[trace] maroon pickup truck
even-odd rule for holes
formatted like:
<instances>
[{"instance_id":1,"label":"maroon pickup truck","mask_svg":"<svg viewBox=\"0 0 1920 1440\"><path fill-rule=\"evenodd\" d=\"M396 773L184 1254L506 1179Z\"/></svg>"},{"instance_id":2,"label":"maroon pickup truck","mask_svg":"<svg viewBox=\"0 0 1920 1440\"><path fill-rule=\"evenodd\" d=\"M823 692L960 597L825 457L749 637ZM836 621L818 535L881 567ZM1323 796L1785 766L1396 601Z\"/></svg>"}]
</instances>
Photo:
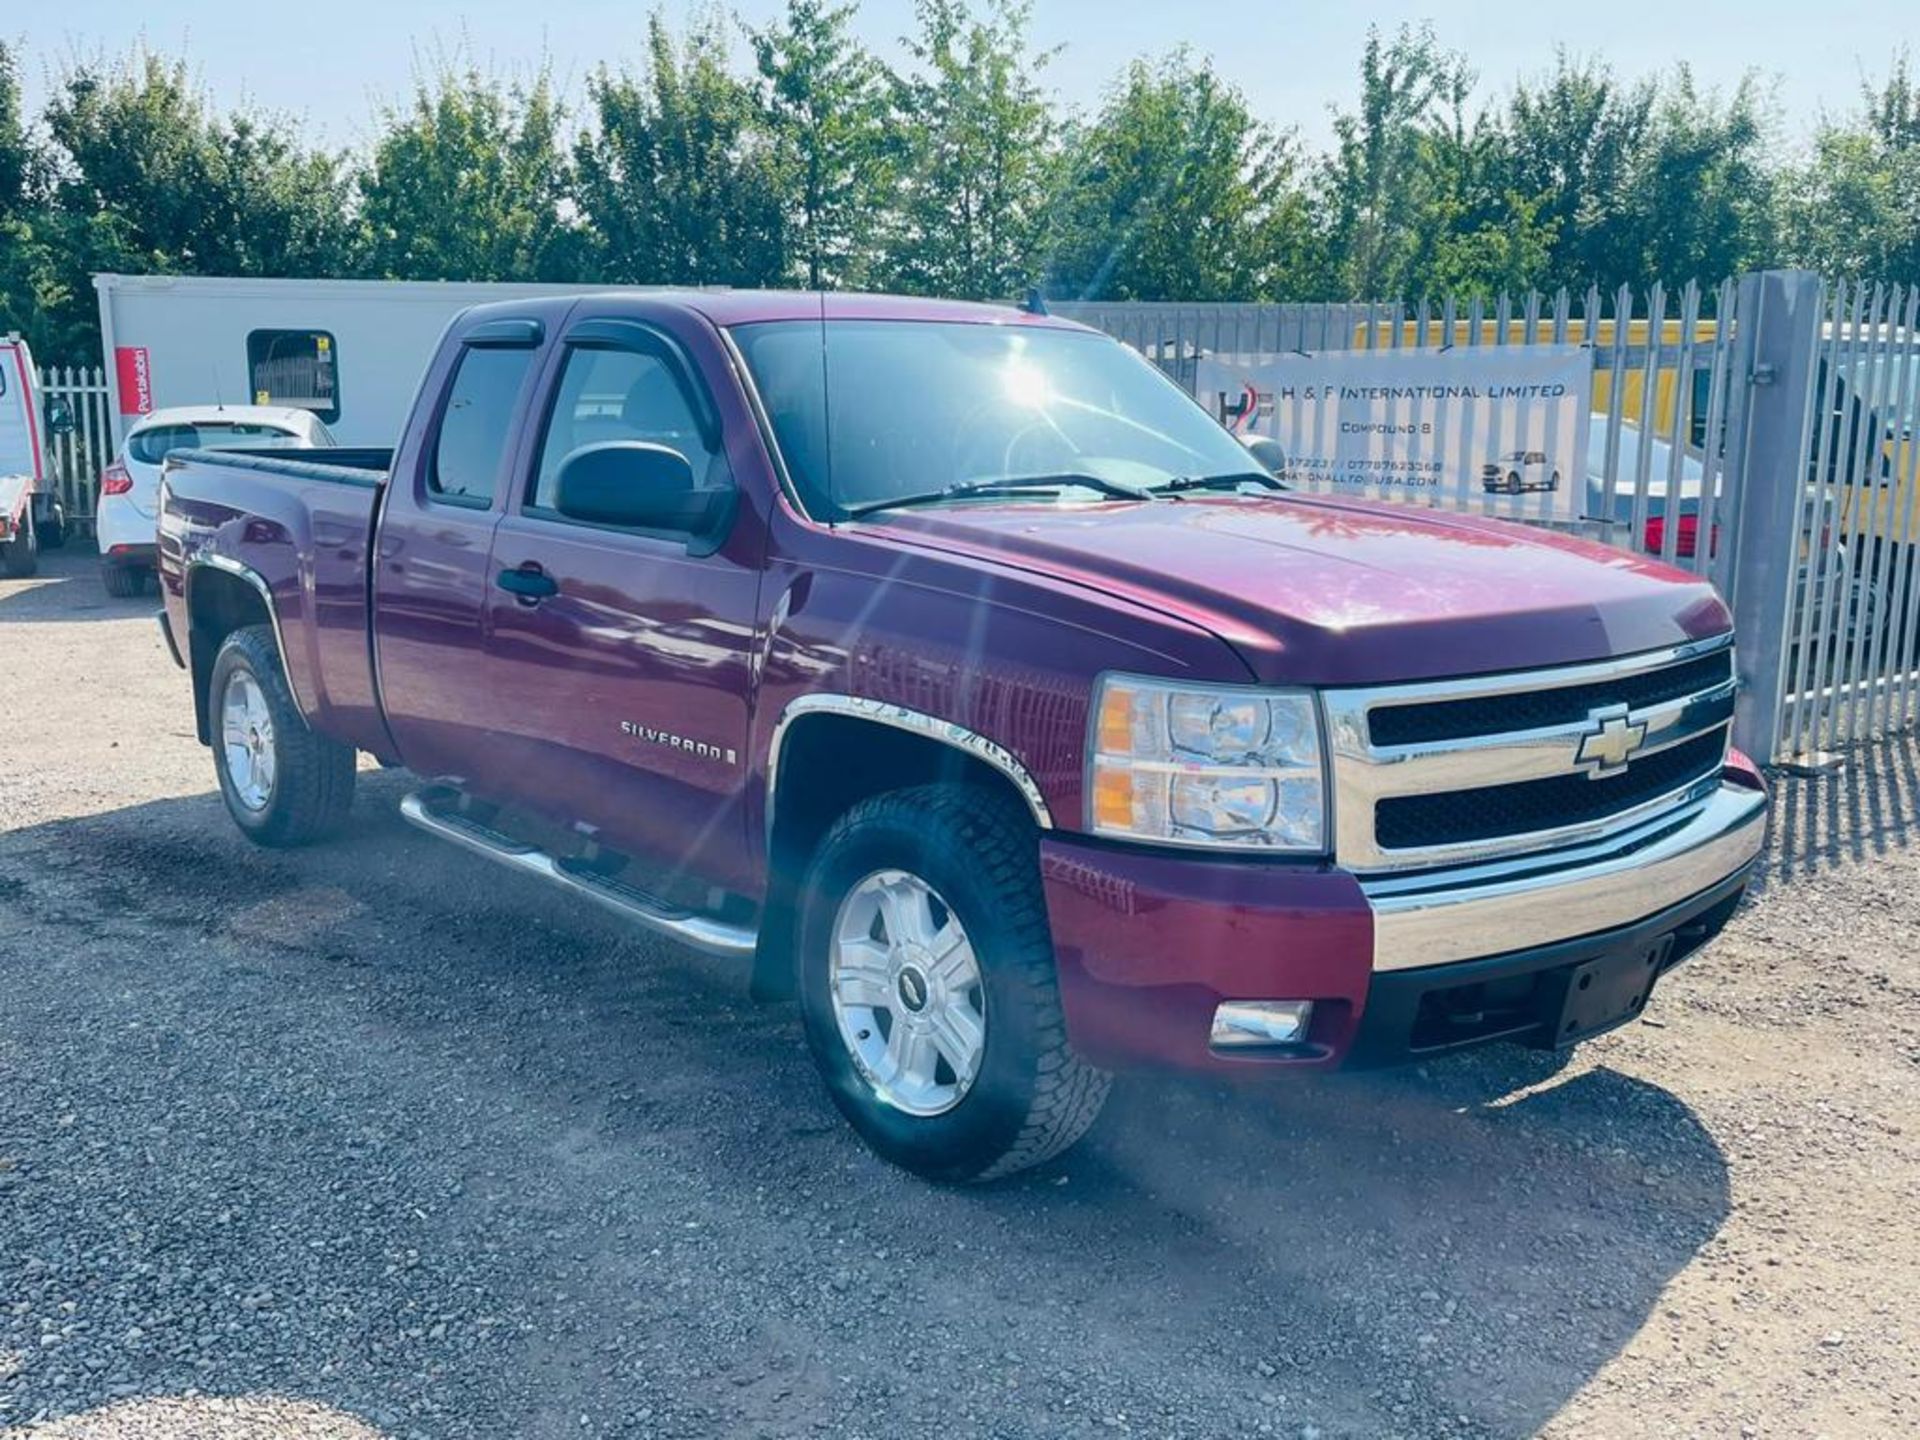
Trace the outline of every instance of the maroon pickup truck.
<instances>
[{"instance_id":1,"label":"maroon pickup truck","mask_svg":"<svg viewBox=\"0 0 1920 1440\"><path fill-rule=\"evenodd\" d=\"M191 675L198 727L235 823L261 844L298 844L342 825L361 750L422 777L402 808L422 828L695 947L740 961L759 994L793 996L834 1102L880 1154L931 1177L989 1179L1054 1156L1087 1129L1116 1069L1150 1065L1236 1075L1421 1058L1494 1039L1563 1046L1639 1015L1657 978L1711 938L1735 910L1762 839L1762 777L1729 743L1736 677L1727 609L1700 579L1615 550L1476 518L1288 493L1175 384L1118 342L1039 312L913 300L762 293L635 293L482 306L456 320L430 366L397 451L178 453L167 461L159 539L167 643Z\"/></svg>"}]
</instances>

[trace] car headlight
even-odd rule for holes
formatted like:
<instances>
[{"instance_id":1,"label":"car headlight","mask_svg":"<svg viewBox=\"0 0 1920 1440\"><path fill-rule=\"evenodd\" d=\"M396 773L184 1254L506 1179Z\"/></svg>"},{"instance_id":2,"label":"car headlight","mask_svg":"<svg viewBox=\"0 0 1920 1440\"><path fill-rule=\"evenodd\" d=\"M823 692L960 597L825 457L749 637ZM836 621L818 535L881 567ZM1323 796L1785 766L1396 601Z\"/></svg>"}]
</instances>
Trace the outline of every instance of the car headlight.
<instances>
[{"instance_id":1,"label":"car headlight","mask_svg":"<svg viewBox=\"0 0 1920 1440\"><path fill-rule=\"evenodd\" d=\"M1122 675L1104 676L1095 695L1090 794L1091 828L1097 834L1170 844L1300 853L1323 852L1327 843L1326 790L1317 702L1312 692L1182 684Z\"/></svg>"}]
</instances>

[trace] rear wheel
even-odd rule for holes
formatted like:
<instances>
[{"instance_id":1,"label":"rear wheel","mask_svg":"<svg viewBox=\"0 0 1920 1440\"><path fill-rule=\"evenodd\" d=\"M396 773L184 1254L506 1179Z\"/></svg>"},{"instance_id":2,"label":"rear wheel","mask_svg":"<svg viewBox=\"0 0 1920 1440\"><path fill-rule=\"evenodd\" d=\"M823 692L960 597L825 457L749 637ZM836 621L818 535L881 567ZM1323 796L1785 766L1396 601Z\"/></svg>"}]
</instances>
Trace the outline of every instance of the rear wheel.
<instances>
[{"instance_id":1,"label":"rear wheel","mask_svg":"<svg viewBox=\"0 0 1920 1440\"><path fill-rule=\"evenodd\" d=\"M49 551L63 549L67 538L66 521L64 507L56 501L48 507L45 520L37 529L37 538L41 549Z\"/></svg>"},{"instance_id":2,"label":"rear wheel","mask_svg":"<svg viewBox=\"0 0 1920 1440\"><path fill-rule=\"evenodd\" d=\"M0 572L8 578L25 578L33 576L37 571L38 550L37 533L30 507L24 513L24 528L10 540L0 544Z\"/></svg>"},{"instance_id":3,"label":"rear wheel","mask_svg":"<svg viewBox=\"0 0 1920 1440\"><path fill-rule=\"evenodd\" d=\"M107 564L102 566L102 582L108 595L117 598L133 598L145 593L148 571L142 567Z\"/></svg>"},{"instance_id":4,"label":"rear wheel","mask_svg":"<svg viewBox=\"0 0 1920 1440\"><path fill-rule=\"evenodd\" d=\"M296 846L337 832L349 814L355 778L355 750L312 732L294 704L270 626L250 626L231 632L216 655L210 680L209 706L216 770L224 800L232 818L249 839L266 846Z\"/></svg>"},{"instance_id":5,"label":"rear wheel","mask_svg":"<svg viewBox=\"0 0 1920 1440\"><path fill-rule=\"evenodd\" d=\"M834 825L817 854L805 884L800 936L800 994L809 1046L836 1105L871 1147L889 1161L927 1177L947 1181L989 1181L1041 1162L1071 1146L1097 1117L1110 1079L1078 1058L1067 1043L1038 871L1034 829L1010 798L967 785L932 785L862 801Z\"/></svg>"}]
</instances>

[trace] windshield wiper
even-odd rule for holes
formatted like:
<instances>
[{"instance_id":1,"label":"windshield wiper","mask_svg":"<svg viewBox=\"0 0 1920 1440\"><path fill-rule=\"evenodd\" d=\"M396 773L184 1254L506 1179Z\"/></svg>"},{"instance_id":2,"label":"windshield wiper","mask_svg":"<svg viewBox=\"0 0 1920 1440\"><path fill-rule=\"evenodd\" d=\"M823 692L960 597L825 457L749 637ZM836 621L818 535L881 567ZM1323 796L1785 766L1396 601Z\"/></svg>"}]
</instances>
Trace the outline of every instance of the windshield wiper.
<instances>
[{"instance_id":1,"label":"windshield wiper","mask_svg":"<svg viewBox=\"0 0 1920 1440\"><path fill-rule=\"evenodd\" d=\"M993 478L961 482L939 489L859 502L840 507L849 519L880 510L938 503L958 498L1049 494L1065 488L1084 488L1115 498L1146 500L1154 498L1153 491L1088 473L1064 472L1060 474Z\"/></svg>"},{"instance_id":2,"label":"windshield wiper","mask_svg":"<svg viewBox=\"0 0 1920 1440\"><path fill-rule=\"evenodd\" d=\"M1282 491L1289 488L1269 472L1257 470L1210 475L1176 477L1154 488L1159 493L1173 493L1205 489L1236 489L1243 484L1254 483L1271 490Z\"/></svg>"}]
</instances>

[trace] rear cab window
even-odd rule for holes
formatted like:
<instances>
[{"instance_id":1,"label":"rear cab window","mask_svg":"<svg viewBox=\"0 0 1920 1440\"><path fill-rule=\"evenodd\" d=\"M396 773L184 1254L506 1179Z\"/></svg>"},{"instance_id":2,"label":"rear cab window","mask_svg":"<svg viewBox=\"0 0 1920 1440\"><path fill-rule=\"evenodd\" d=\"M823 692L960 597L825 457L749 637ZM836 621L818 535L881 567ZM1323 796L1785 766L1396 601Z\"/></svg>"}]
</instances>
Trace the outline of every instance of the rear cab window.
<instances>
[{"instance_id":1,"label":"rear cab window","mask_svg":"<svg viewBox=\"0 0 1920 1440\"><path fill-rule=\"evenodd\" d=\"M464 349L448 390L426 478L429 499L475 509L491 507L516 416L521 389L537 352L527 347L469 346Z\"/></svg>"}]
</instances>

